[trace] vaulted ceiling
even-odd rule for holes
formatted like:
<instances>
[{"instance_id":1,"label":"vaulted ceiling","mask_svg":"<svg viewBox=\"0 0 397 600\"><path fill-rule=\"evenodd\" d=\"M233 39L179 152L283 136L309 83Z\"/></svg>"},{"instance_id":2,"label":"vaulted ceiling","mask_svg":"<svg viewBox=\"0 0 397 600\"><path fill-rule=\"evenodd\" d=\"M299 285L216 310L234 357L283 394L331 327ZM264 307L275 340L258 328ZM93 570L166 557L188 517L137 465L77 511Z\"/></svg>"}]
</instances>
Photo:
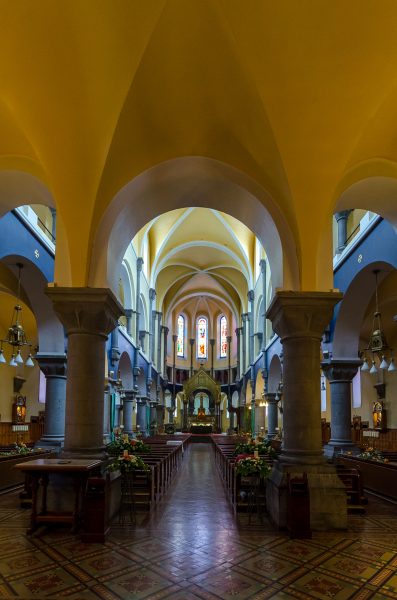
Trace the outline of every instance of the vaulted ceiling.
<instances>
[{"instance_id":1,"label":"vaulted ceiling","mask_svg":"<svg viewBox=\"0 0 397 600\"><path fill-rule=\"evenodd\" d=\"M168 212L150 222L136 237L133 242L137 255L143 256L145 244L149 249L147 271L150 287L156 288L158 303L167 315L172 311L188 310L192 315L202 311L213 314L220 309L226 310L237 319L247 302L247 292L254 287L258 265L253 264L261 257L255 257L256 237L247 227L235 219L218 211L195 207Z\"/></svg>"},{"instance_id":2,"label":"vaulted ceiling","mask_svg":"<svg viewBox=\"0 0 397 600\"><path fill-rule=\"evenodd\" d=\"M93 241L104 213L119 190L138 175L159 164L179 157L200 156L220 161L248 177L272 198L274 216L283 215L294 241L303 289L315 289L323 269L316 265L316 258L324 254L328 241L320 239L342 191L357 179L377 175L397 176L397 44L397 5L395 0L252 0L248 3L237 0L113 0L86 0L82 2L4 0L0 28L0 168L30 172L45 182L51 192L64 228L59 241L70 254L70 280L73 285L87 285ZM56 271L61 282L67 270L66 262ZM329 260L329 284L333 269Z\"/></svg>"}]
</instances>

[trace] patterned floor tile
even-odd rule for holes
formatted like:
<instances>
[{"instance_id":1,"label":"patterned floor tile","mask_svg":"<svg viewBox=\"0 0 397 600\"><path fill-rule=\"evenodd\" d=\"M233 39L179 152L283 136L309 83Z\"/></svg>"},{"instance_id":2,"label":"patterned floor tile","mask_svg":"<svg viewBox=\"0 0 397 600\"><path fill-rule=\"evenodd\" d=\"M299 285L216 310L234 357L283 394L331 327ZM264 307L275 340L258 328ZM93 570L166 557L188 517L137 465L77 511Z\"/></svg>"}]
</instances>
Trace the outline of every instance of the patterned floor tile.
<instances>
[{"instance_id":1,"label":"patterned floor tile","mask_svg":"<svg viewBox=\"0 0 397 600\"><path fill-rule=\"evenodd\" d=\"M331 599L336 600L347 600L359 589L357 585L336 579L334 575L326 575L317 571L312 571L292 584L287 591L295 590L306 594L310 597L318 598L320 600L327 600Z\"/></svg>"},{"instance_id":2,"label":"patterned floor tile","mask_svg":"<svg viewBox=\"0 0 397 600\"><path fill-rule=\"evenodd\" d=\"M245 524L239 519L235 520L212 462L209 446L193 450L163 501L150 516L138 520L136 526L121 526L115 522L106 544L84 544L65 527L40 528L32 537L26 535L30 511L19 509L17 494L0 495L0 599L19 600L69 598L73 600L260 600L274 599L323 600L397 600L397 523L395 506L370 497L366 515L349 515L349 530L339 532L314 532L312 540L290 540L285 533ZM26 570L15 574L13 568L18 557L18 567Z\"/></svg>"},{"instance_id":3,"label":"patterned floor tile","mask_svg":"<svg viewBox=\"0 0 397 600\"><path fill-rule=\"evenodd\" d=\"M236 600L245 600L264 589L270 583L265 578L263 582L256 581L251 574L248 576L230 569L214 569L203 575L192 578L191 581L198 586L226 600L234 598Z\"/></svg>"},{"instance_id":4,"label":"patterned floor tile","mask_svg":"<svg viewBox=\"0 0 397 600\"><path fill-rule=\"evenodd\" d=\"M80 584L73 576L62 568L58 568L34 573L23 576L16 576L12 581L8 581L9 586L17 597L23 597L42 598L50 596L56 596L70 588L75 588L75 586Z\"/></svg>"},{"instance_id":5,"label":"patterned floor tile","mask_svg":"<svg viewBox=\"0 0 397 600\"><path fill-rule=\"evenodd\" d=\"M130 598L136 600L140 600L145 598L149 598L155 600L160 592L162 593L175 584L169 580L162 577L157 573L150 569L145 567L141 567L119 575L115 577L107 577L102 578L102 583L106 583L106 587L123 598Z\"/></svg>"}]
</instances>

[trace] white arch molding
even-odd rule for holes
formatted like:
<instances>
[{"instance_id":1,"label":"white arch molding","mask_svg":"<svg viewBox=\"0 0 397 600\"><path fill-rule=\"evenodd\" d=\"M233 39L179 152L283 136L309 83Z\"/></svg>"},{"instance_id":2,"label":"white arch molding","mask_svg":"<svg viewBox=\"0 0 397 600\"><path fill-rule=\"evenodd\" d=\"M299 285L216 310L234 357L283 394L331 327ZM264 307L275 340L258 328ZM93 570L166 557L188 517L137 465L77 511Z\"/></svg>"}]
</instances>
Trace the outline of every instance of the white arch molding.
<instances>
[{"instance_id":1,"label":"white arch molding","mask_svg":"<svg viewBox=\"0 0 397 600\"><path fill-rule=\"evenodd\" d=\"M203 157L183 157L164 162L144 172L122 188L110 204L103 216L95 237L89 275L89 285L97 287L110 287L113 291L117 290L116 274L120 263L131 240L142 227L158 215L178 208L199 207L212 208L228 214L245 224L260 240L267 254L275 288L299 289L299 268L295 240L283 214L269 194L254 181L244 174L230 166L215 160Z\"/></svg>"}]
</instances>

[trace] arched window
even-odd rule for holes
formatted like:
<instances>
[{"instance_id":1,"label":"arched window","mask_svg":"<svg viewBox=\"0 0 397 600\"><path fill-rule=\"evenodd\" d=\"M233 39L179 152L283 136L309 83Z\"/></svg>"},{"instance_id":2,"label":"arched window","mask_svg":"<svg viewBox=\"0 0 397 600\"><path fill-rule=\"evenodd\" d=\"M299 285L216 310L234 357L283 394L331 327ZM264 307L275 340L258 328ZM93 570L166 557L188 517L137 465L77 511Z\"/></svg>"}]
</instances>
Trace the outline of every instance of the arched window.
<instances>
[{"instance_id":1,"label":"arched window","mask_svg":"<svg viewBox=\"0 0 397 600\"><path fill-rule=\"evenodd\" d=\"M227 320L225 316L221 316L220 321L220 357L224 359L227 355L227 338L228 334L227 327Z\"/></svg>"},{"instance_id":2,"label":"arched window","mask_svg":"<svg viewBox=\"0 0 397 600\"><path fill-rule=\"evenodd\" d=\"M200 360L200 358L207 358L208 333L207 323L207 319L204 317L199 317L197 320L197 356Z\"/></svg>"},{"instance_id":3,"label":"arched window","mask_svg":"<svg viewBox=\"0 0 397 600\"><path fill-rule=\"evenodd\" d=\"M177 356L180 357L184 357L184 342L185 320L183 316L184 315L179 315L177 321Z\"/></svg>"}]
</instances>

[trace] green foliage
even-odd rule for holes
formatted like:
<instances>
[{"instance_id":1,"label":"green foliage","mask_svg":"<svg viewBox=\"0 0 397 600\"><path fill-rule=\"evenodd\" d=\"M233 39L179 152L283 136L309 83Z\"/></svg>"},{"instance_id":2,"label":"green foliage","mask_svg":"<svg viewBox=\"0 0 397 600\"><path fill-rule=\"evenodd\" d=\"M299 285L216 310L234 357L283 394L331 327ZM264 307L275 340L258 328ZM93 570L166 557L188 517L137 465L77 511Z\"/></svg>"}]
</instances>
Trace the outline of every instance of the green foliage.
<instances>
[{"instance_id":1,"label":"green foliage","mask_svg":"<svg viewBox=\"0 0 397 600\"><path fill-rule=\"evenodd\" d=\"M388 462L388 459L384 457L380 451L371 447L368 447L362 452L357 457L366 460L372 460L378 462Z\"/></svg>"},{"instance_id":2,"label":"green foliage","mask_svg":"<svg viewBox=\"0 0 397 600\"><path fill-rule=\"evenodd\" d=\"M129 454L142 453L150 452L150 446L145 444L142 440L133 438L130 439L126 434L115 436L114 441L110 442L106 447L106 451L111 455L117 456L115 455L123 454L124 450L127 450Z\"/></svg>"},{"instance_id":3,"label":"green foliage","mask_svg":"<svg viewBox=\"0 0 397 600\"><path fill-rule=\"evenodd\" d=\"M250 440L248 441L237 444L234 451L234 455L236 456L240 454L252 454L257 450L259 455L266 455L272 458L276 457L276 452L271 446L270 441L258 441Z\"/></svg>"},{"instance_id":4,"label":"green foliage","mask_svg":"<svg viewBox=\"0 0 397 600\"><path fill-rule=\"evenodd\" d=\"M149 471L150 467L144 463L144 461L138 456L133 454L129 455L118 456L106 467L107 471L119 471L122 473L128 472L134 470L140 470Z\"/></svg>"},{"instance_id":5,"label":"green foliage","mask_svg":"<svg viewBox=\"0 0 397 600\"><path fill-rule=\"evenodd\" d=\"M260 458L247 457L239 460L236 464L236 473L244 477L255 475L265 478L270 474L271 468L268 463L264 460Z\"/></svg>"}]
</instances>

